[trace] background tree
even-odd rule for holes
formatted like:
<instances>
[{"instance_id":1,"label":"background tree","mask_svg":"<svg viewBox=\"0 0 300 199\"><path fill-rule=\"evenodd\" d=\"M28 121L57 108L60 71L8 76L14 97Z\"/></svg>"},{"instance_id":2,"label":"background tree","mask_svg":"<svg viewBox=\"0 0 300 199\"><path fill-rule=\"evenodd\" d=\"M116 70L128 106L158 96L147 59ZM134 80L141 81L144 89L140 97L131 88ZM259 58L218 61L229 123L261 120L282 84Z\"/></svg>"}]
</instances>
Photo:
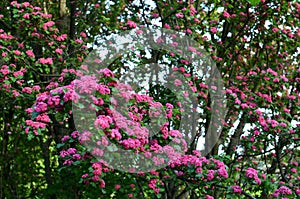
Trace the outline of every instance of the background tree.
<instances>
[{"instance_id":1,"label":"background tree","mask_svg":"<svg viewBox=\"0 0 300 199\"><path fill-rule=\"evenodd\" d=\"M299 117L299 38L300 34L299 17L300 5L298 1L262 0L257 3L245 0L237 1L219 1L215 0L201 1L80 1L63 0L59 1L9 2L1 1L0 30L0 39L1 67L0 71L1 99L1 157L0 198L105 198L125 196L139 198L265 198L275 197L297 198L300 193L299 182ZM182 32L194 39L210 54L222 75L228 101L227 105L228 109L219 141L205 158L192 151L197 148L195 142L187 148L191 155L182 156L181 162L190 159L186 165L179 163L164 169L142 175L112 171L102 164L95 163L78 140L71 112L71 101L59 102L71 89L70 84L76 77L83 61L94 46L107 36L140 26L151 27L157 26ZM191 135L196 140L207 133L210 117L210 98L206 84L198 79L191 79L193 85L197 88L198 100L205 114L201 115L202 121L197 128L201 132L191 131ZM142 57L138 64L145 64L152 62L163 63L167 58L169 66L182 67L190 74L192 66L176 59L172 59L164 52L152 50L150 60ZM135 55L129 55L118 59L109 67L117 78L126 65ZM47 117L34 110L38 103L53 98L54 105L45 109ZM164 98L166 91L157 96L154 86L149 94L165 106L168 99ZM73 158L71 148L75 148L83 158L77 161L67 162ZM49 92L59 88L66 89L57 97ZM98 173L99 179L92 179L100 165L104 172ZM201 173L197 164L198 160L203 164ZM67 155L62 155L61 151L69 151Z\"/></svg>"}]
</instances>

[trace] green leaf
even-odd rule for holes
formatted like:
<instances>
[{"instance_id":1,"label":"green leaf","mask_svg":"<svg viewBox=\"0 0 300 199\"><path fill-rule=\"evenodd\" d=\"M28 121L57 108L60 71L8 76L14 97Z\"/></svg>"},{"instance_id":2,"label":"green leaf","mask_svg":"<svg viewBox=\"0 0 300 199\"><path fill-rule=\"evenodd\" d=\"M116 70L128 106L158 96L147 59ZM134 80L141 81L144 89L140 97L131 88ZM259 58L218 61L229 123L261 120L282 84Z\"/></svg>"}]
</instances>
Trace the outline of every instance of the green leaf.
<instances>
[{"instance_id":1,"label":"green leaf","mask_svg":"<svg viewBox=\"0 0 300 199\"><path fill-rule=\"evenodd\" d=\"M32 114L31 115L33 120L40 114L37 112L32 112Z\"/></svg>"},{"instance_id":2,"label":"green leaf","mask_svg":"<svg viewBox=\"0 0 300 199\"><path fill-rule=\"evenodd\" d=\"M33 139L34 137L33 133L31 132L29 132L28 135L28 139L29 141Z\"/></svg>"},{"instance_id":3,"label":"green leaf","mask_svg":"<svg viewBox=\"0 0 300 199\"><path fill-rule=\"evenodd\" d=\"M82 162L80 161L76 161L72 162L72 165L76 165L75 166L80 164Z\"/></svg>"},{"instance_id":4,"label":"green leaf","mask_svg":"<svg viewBox=\"0 0 300 199\"><path fill-rule=\"evenodd\" d=\"M260 1L261 0L248 0L249 2L252 6L256 6Z\"/></svg>"},{"instance_id":5,"label":"green leaf","mask_svg":"<svg viewBox=\"0 0 300 199\"><path fill-rule=\"evenodd\" d=\"M60 148L65 145L64 143L61 143L57 144L56 148Z\"/></svg>"}]
</instances>

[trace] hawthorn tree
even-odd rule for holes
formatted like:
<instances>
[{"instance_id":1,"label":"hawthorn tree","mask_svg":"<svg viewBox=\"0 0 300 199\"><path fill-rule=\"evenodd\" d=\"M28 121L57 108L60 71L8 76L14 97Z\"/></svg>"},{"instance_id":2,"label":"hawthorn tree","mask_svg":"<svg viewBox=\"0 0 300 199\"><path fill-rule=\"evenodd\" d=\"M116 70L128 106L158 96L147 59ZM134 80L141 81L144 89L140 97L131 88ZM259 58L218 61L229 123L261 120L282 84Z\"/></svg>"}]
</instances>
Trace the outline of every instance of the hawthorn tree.
<instances>
[{"instance_id":1,"label":"hawthorn tree","mask_svg":"<svg viewBox=\"0 0 300 199\"><path fill-rule=\"evenodd\" d=\"M299 172L299 83L300 79L299 56L299 17L300 5L298 1L265 0L257 1L195 1L82 1L54 1L16 2L2 1L0 20L0 47L1 59L0 80L2 113L1 118L1 163L0 198L201 198L298 198L300 193ZM93 48L112 35L144 27L161 27L179 32L197 42L212 58L222 77L226 99L226 113L222 122L223 127L218 141L205 157L197 149L197 140L207 135L212 114L213 101L207 82L201 80L193 71L191 63L169 52L154 50L149 51L150 59L145 51L133 52L118 58L111 64L98 72L100 79L92 81L92 85L100 89L93 94L93 105L97 113L94 128L105 135L93 150L89 150L85 143L95 139L91 133L77 131L71 105L77 102L75 85L79 81L85 83L84 62ZM185 77L203 112L197 114L201 121L195 128L190 128L189 134L195 141L185 145L184 136L178 129L183 114L180 102L172 92L157 85L150 88L145 95L137 91L127 96L131 109L127 110L128 118L121 117L111 109L112 94L121 94L122 89L131 90L127 85L119 81L131 60L137 60L134 66L142 71L141 64L155 63L167 65L171 69L180 71ZM110 140L126 150L141 153L167 151L170 161L166 167L146 172L125 172L111 168L107 162L101 160L108 152L103 149ZM169 121L160 132L149 140L147 132L143 127L149 124L150 111L159 107L167 113L164 117ZM178 140L178 147L182 147L186 154L178 155L167 144L173 140ZM136 125L136 131L131 133L127 125ZM153 164L161 164L162 160L153 157ZM121 131L118 120L125 121ZM136 132L145 133L137 137ZM102 64L97 59L95 64Z\"/></svg>"}]
</instances>

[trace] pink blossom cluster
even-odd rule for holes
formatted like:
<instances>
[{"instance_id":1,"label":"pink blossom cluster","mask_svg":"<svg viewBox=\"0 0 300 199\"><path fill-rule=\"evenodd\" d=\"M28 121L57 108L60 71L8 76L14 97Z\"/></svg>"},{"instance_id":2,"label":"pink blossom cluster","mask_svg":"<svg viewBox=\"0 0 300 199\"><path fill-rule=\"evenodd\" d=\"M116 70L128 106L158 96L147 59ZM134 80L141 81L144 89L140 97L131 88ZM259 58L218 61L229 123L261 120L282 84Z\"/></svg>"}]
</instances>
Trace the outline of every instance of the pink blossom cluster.
<instances>
[{"instance_id":1,"label":"pink blossom cluster","mask_svg":"<svg viewBox=\"0 0 300 199\"><path fill-rule=\"evenodd\" d=\"M188 166L193 165L195 168L195 175L198 174L204 174L200 177L202 181L208 182L214 180L220 181L220 180L228 178L228 173L227 171L224 163L220 161L213 158L209 159L204 158L206 157L199 157L192 155L184 155L182 156L181 156L175 160L169 163L169 165L172 169L176 169L181 166L190 167ZM182 173L183 172L182 170L181 175L183 175L187 177L190 177L195 180L196 180L196 176L191 176L187 173ZM204 171L208 168L206 167L212 168L214 169L209 169L204 173Z\"/></svg>"},{"instance_id":2,"label":"pink blossom cluster","mask_svg":"<svg viewBox=\"0 0 300 199\"><path fill-rule=\"evenodd\" d=\"M261 184L261 181L258 176L258 171L256 169L252 168L248 168L245 172L246 172L246 177L251 178L249 179L254 179L256 183L257 182L259 184Z\"/></svg>"},{"instance_id":3,"label":"pink blossom cluster","mask_svg":"<svg viewBox=\"0 0 300 199\"><path fill-rule=\"evenodd\" d=\"M292 194L292 192L289 188L285 186L281 186L281 187L275 190L275 192L270 195L277 197L280 195L285 196L283 195L288 195Z\"/></svg>"}]
</instances>

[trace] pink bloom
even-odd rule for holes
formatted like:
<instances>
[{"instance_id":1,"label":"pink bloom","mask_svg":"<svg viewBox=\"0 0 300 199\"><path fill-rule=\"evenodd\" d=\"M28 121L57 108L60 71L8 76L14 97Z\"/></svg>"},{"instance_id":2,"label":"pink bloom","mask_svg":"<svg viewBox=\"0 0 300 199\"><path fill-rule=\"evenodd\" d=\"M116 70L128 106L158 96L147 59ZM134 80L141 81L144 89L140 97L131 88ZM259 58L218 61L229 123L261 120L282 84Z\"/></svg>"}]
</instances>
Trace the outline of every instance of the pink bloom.
<instances>
[{"instance_id":1,"label":"pink bloom","mask_svg":"<svg viewBox=\"0 0 300 199\"><path fill-rule=\"evenodd\" d=\"M79 154L75 154L72 156L74 160L80 160L81 159L81 155Z\"/></svg>"},{"instance_id":2,"label":"pink bloom","mask_svg":"<svg viewBox=\"0 0 300 199\"><path fill-rule=\"evenodd\" d=\"M76 39L75 42L79 44L80 44L84 41L80 39Z\"/></svg>"},{"instance_id":3,"label":"pink bloom","mask_svg":"<svg viewBox=\"0 0 300 199\"><path fill-rule=\"evenodd\" d=\"M246 171L246 176L249 178L254 178L256 175L257 177L258 171L252 168L248 168Z\"/></svg>"},{"instance_id":4,"label":"pink bloom","mask_svg":"<svg viewBox=\"0 0 300 199\"><path fill-rule=\"evenodd\" d=\"M67 34L63 34L63 35L57 37L56 40L59 41L63 41L67 38Z\"/></svg>"},{"instance_id":5,"label":"pink bloom","mask_svg":"<svg viewBox=\"0 0 300 199\"><path fill-rule=\"evenodd\" d=\"M61 55L63 54L63 50L59 48L58 48L54 51L57 53Z\"/></svg>"},{"instance_id":6,"label":"pink bloom","mask_svg":"<svg viewBox=\"0 0 300 199\"><path fill-rule=\"evenodd\" d=\"M207 180L211 181L214 177L214 170L208 170L207 179Z\"/></svg>"},{"instance_id":7,"label":"pink bloom","mask_svg":"<svg viewBox=\"0 0 300 199\"><path fill-rule=\"evenodd\" d=\"M105 181L104 180L100 180L100 185L99 183L100 188L104 189L105 187Z\"/></svg>"},{"instance_id":8,"label":"pink bloom","mask_svg":"<svg viewBox=\"0 0 300 199\"><path fill-rule=\"evenodd\" d=\"M117 189L118 191L121 187L121 185L117 184L115 186L116 191Z\"/></svg>"},{"instance_id":9,"label":"pink bloom","mask_svg":"<svg viewBox=\"0 0 300 199\"><path fill-rule=\"evenodd\" d=\"M24 87L22 90L23 93L31 94L32 93L32 89L29 87Z\"/></svg>"},{"instance_id":10,"label":"pink bloom","mask_svg":"<svg viewBox=\"0 0 300 199\"><path fill-rule=\"evenodd\" d=\"M67 141L69 138L69 137L70 136L66 135L60 140L63 142Z\"/></svg>"},{"instance_id":11,"label":"pink bloom","mask_svg":"<svg viewBox=\"0 0 300 199\"><path fill-rule=\"evenodd\" d=\"M273 30L272 31L275 33L279 31L279 29L275 27L271 29Z\"/></svg>"},{"instance_id":12,"label":"pink bloom","mask_svg":"<svg viewBox=\"0 0 300 199\"><path fill-rule=\"evenodd\" d=\"M17 71L13 73L14 77L23 76L24 75L22 71Z\"/></svg>"},{"instance_id":13,"label":"pink bloom","mask_svg":"<svg viewBox=\"0 0 300 199\"><path fill-rule=\"evenodd\" d=\"M188 49L189 51L194 53L197 52L196 48L190 46L189 48L188 46Z\"/></svg>"},{"instance_id":14,"label":"pink bloom","mask_svg":"<svg viewBox=\"0 0 300 199\"><path fill-rule=\"evenodd\" d=\"M183 13L177 13L175 16L178 18L183 18L184 17Z\"/></svg>"},{"instance_id":15,"label":"pink bloom","mask_svg":"<svg viewBox=\"0 0 300 199\"><path fill-rule=\"evenodd\" d=\"M225 168L226 167L222 167L218 169L218 174L223 177L226 178L228 178L228 174Z\"/></svg>"},{"instance_id":16,"label":"pink bloom","mask_svg":"<svg viewBox=\"0 0 300 199\"><path fill-rule=\"evenodd\" d=\"M84 38L88 37L87 36L86 33L82 32L79 34Z\"/></svg>"},{"instance_id":17,"label":"pink bloom","mask_svg":"<svg viewBox=\"0 0 300 199\"><path fill-rule=\"evenodd\" d=\"M32 90L35 91L39 91L41 89L39 85L36 85L32 87Z\"/></svg>"},{"instance_id":18,"label":"pink bloom","mask_svg":"<svg viewBox=\"0 0 300 199\"><path fill-rule=\"evenodd\" d=\"M211 27L210 30L212 33L217 33L217 28L215 27Z\"/></svg>"},{"instance_id":19,"label":"pink bloom","mask_svg":"<svg viewBox=\"0 0 300 199\"><path fill-rule=\"evenodd\" d=\"M29 7L30 5L30 3L29 2L25 2L21 5L24 7Z\"/></svg>"},{"instance_id":20,"label":"pink bloom","mask_svg":"<svg viewBox=\"0 0 300 199\"><path fill-rule=\"evenodd\" d=\"M63 158L68 155L69 155L68 152L63 150L64 151L60 151L60 156Z\"/></svg>"},{"instance_id":21,"label":"pink bloom","mask_svg":"<svg viewBox=\"0 0 300 199\"><path fill-rule=\"evenodd\" d=\"M30 17L31 16L27 13L23 15L24 20L25 19L29 19Z\"/></svg>"},{"instance_id":22,"label":"pink bloom","mask_svg":"<svg viewBox=\"0 0 300 199\"><path fill-rule=\"evenodd\" d=\"M74 154L75 154L77 150L74 148L70 148L67 150L68 154L71 154L69 155Z\"/></svg>"},{"instance_id":23,"label":"pink bloom","mask_svg":"<svg viewBox=\"0 0 300 199\"><path fill-rule=\"evenodd\" d=\"M225 18L230 18L230 14L226 11L225 12L224 10L223 15Z\"/></svg>"},{"instance_id":24,"label":"pink bloom","mask_svg":"<svg viewBox=\"0 0 300 199\"><path fill-rule=\"evenodd\" d=\"M241 194L242 192L242 188L241 190L240 186L234 185L236 186L231 186L232 189L234 193L238 193Z\"/></svg>"},{"instance_id":25,"label":"pink bloom","mask_svg":"<svg viewBox=\"0 0 300 199\"><path fill-rule=\"evenodd\" d=\"M18 50L15 50L14 53L15 55L20 56L21 54L22 53Z\"/></svg>"},{"instance_id":26,"label":"pink bloom","mask_svg":"<svg viewBox=\"0 0 300 199\"><path fill-rule=\"evenodd\" d=\"M111 122L112 124L112 120L111 117L107 116L100 115L95 121L94 123L95 127L97 127L98 129L99 125L102 129L109 128L110 124Z\"/></svg>"},{"instance_id":27,"label":"pink bloom","mask_svg":"<svg viewBox=\"0 0 300 199\"><path fill-rule=\"evenodd\" d=\"M128 19L127 24L130 28L136 28L137 27L136 23L130 20L129 21Z\"/></svg>"},{"instance_id":28,"label":"pink bloom","mask_svg":"<svg viewBox=\"0 0 300 199\"><path fill-rule=\"evenodd\" d=\"M158 18L159 16L159 14L158 13L154 13L151 15L155 18Z\"/></svg>"},{"instance_id":29,"label":"pink bloom","mask_svg":"<svg viewBox=\"0 0 300 199\"><path fill-rule=\"evenodd\" d=\"M88 176L87 172L86 174L84 174L83 173L82 178L87 178Z\"/></svg>"},{"instance_id":30,"label":"pink bloom","mask_svg":"<svg viewBox=\"0 0 300 199\"><path fill-rule=\"evenodd\" d=\"M93 176L92 179L94 182L100 181L100 177L98 176Z\"/></svg>"},{"instance_id":31,"label":"pink bloom","mask_svg":"<svg viewBox=\"0 0 300 199\"><path fill-rule=\"evenodd\" d=\"M182 85L182 81L178 79L177 78L174 82L174 85L177 87L181 85Z\"/></svg>"},{"instance_id":32,"label":"pink bloom","mask_svg":"<svg viewBox=\"0 0 300 199\"><path fill-rule=\"evenodd\" d=\"M27 50L26 52L27 56L31 57L35 57L35 56L32 50Z\"/></svg>"},{"instance_id":33,"label":"pink bloom","mask_svg":"<svg viewBox=\"0 0 300 199\"><path fill-rule=\"evenodd\" d=\"M193 33L191 29L187 29L186 32L188 34L192 34Z\"/></svg>"},{"instance_id":34,"label":"pink bloom","mask_svg":"<svg viewBox=\"0 0 300 199\"><path fill-rule=\"evenodd\" d=\"M78 137L79 135L78 131L74 131L73 133L72 131L71 137L74 139Z\"/></svg>"},{"instance_id":35,"label":"pink bloom","mask_svg":"<svg viewBox=\"0 0 300 199\"><path fill-rule=\"evenodd\" d=\"M50 21L48 22L47 22L43 24L43 28L44 30L48 30L48 27L51 27L56 24L54 23L56 22Z\"/></svg>"},{"instance_id":36,"label":"pink bloom","mask_svg":"<svg viewBox=\"0 0 300 199\"><path fill-rule=\"evenodd\" d=\"M292 192L289 188L285 186L282 186L276 190L275 191L273 194L270 195L277 197L281 194L284 195L291 195L292 193Z\"/></svg>"},{"instance_id":37,"label":"pink bloom","mask_svg":"<svg viewBox=\"0 0 300 199\"><path fill-rule=\"evenodd\" d=\"M40 58L39 61L41 64L49 64L49 65L53 64L53 62L52 58Z\"/></svg>"},{"instance_id":38,"label":"pink bloom","mask_svg":"<svg viewBox=\"0 0 300 199\"><path fill-rule=\"evenodd\" d=\"M170 25L169 24L165 24L164 27L164 28L169 29L170 29Z\"/></svg>"}]
</instances>

